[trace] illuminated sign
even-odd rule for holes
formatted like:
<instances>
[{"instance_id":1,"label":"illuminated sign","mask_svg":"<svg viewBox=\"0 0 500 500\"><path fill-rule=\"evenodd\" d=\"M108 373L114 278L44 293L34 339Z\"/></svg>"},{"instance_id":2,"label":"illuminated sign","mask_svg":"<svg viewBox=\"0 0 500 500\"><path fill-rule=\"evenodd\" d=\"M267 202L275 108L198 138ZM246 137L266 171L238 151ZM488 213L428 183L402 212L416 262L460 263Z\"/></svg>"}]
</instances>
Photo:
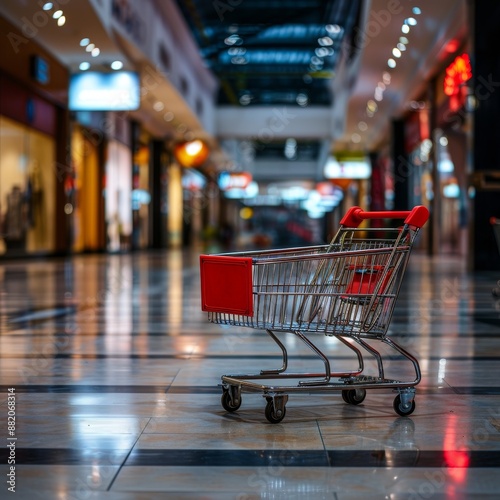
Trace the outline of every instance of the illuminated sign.
<instances>
[{"instance_id":1,"label":"illuminated sign","mask_svg":"<svg viewBox=\"0 0 500 500\"><path fill-rule=\"evenodd\" d=\"M183 170L182 183L183 188L190 191L200 191L205 187L206 183L206 178L202 174L195 170L185 168L187 169Z\"/></svg>"},{"instance_id":2,"label":"illuminated sign","mask_svg":"<svg viewBox=\"0 0 500 500\"><path fill-rule=\"evenodd\" d=\"M465 96L464 94L465 84L472 76L472 70L469 56L465 53L457 57L446 69L444 81L444 93L450 97L450 108L455 111L459 109L465 102Z\"/></svg>"},{"instance_id":3,"label":"illuminated sign","mask_svg":"<svg viewBox=\"0 0 500 500\"><path fill-rule=\"evenodd\" d=\"M252 175L248 173L244 172L239 173L229 172L223 172L219 174L218 184L220 189L224 191L227 191L231 189L246 189L252 181Z\"/></svg>"},{"instance_id":4,"label":"illuminated sign","mask_svg":"<svg viewBox=\"0 0 500 500\"><path fill-rule=\"evenodd\" d=\"M210 153L208 146L202 141L197 139L192 141L179 143L174 147L174 155L178 163L182 166L187 168L192 167L200 167L207 159Z\"/></svg>"},{"instance_id":5,"label":"illuminated sign","mask_svg":"<svg viewBox=\"0 0 500 500\"><path fill-rule=\"evenodd\" d=\"M356 160L358 159L339 161L334 158L329 158L324 169L324 176L328 179L368 179L371 175L371 166L368 160Z\"/></svg>"},{"instance_id":6,"label":"illuminated sign","mask_svg":"<svg viewBox=\"0 0 500 500\"><path fill-rule=\"evenodd\" d=\"M39 56L35 55L31 57L30 62L31 77L37 82L41 84L48 84L50 80L50 70L49 63L43 58Z\"/></svg>"},{"instance_id":7,"label":"illuminated sign","mask_svg":"<svg viewBox=\"0 0 500 500\"><path fill-rule=\"evenodd\" d=\"M105 73L89 72L72 75L70 79L69 94L69 109L76 111L104 111L135 110L140 107L140 82L139 75L134 72L121 71L123 72Z\"/></svg>"}]
</instances>

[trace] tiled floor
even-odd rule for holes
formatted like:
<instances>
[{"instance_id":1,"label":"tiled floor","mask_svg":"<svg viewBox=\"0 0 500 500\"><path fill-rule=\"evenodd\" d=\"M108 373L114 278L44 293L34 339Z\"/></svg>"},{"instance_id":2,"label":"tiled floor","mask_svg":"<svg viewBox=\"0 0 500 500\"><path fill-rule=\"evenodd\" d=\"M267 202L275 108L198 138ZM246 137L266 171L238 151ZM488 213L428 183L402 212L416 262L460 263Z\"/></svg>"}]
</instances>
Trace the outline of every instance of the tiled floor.
<instances>
[{"instance_id":1,"label":"tiled floor","mask_svg":"<svg viewBox=\"0 0 500 500\"><path fill-rule=\"evenodd\" d=\"M220 375L275 368L281 363L278 349L264 333L255 330L209 324L200 309L198 254L170 251L158 253L106 256L81 256L65 260L0 263L0 370L1 384L0 447L1 498L9 498L9 458L15 458L15 499L236 499L338 499L497 498L500 487L500 303L490 293L499 275L467 273L457 259L433 259L413 254L389 332L420 360L423 378L417 389L416 410L411 416L399 417L392 409L394 394L389 390L371 391L358 407L344 403L339 392L290 394L285 420L271 425L264 416L265 401L260 394L244 394L241 409L229 414L220 406ZM284 334L294 370L317 371L322 366L310 351L298 345L295 336ZM340 369L352 368L352 355L334 338L317 337ZM15 442L8 433L9 388L15 389ZM409 365L398 356L387 360L387 371L405 375Z\"/></svg>"}]
</instances>

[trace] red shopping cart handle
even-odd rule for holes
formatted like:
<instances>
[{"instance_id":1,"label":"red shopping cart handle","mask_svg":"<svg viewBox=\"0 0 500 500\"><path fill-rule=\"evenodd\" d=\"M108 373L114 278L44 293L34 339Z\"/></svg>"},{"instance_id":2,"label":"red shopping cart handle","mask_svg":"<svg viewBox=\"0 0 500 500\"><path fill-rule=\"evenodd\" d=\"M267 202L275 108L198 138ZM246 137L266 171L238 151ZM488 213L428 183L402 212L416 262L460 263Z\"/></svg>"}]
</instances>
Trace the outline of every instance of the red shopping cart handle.
<instances>
[{"instance_id":1,"label":"red shopping cart handle","mask_svg":"<svg viewBox=\"0 0 500 500\"><path fill-rule=\"evenodd\" d=\"M363 220L370 219L404 219L404 223L419 228L423 227L429 218L429 210L424 206L416 206L410 211L364 211L359 207L356 206L349 209L340 222L341 226L357 228Z\"/></svg>"}]
</instances>

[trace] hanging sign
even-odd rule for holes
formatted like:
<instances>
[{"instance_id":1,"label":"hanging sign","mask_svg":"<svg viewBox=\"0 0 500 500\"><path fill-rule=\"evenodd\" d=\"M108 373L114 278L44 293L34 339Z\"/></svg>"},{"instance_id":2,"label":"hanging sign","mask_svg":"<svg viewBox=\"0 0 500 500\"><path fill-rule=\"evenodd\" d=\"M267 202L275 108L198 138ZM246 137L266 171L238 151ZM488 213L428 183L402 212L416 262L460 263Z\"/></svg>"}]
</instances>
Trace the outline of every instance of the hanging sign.
<instances>
[{"instance_id":1,"label":"hanging sign","mask_svg":"<svg viewBox=\"0 0 500 500\"><path fill-rule=\"evenodd\" d=\"M468 54L464 53L464 54L457 56L453 62L446 68L444 83L444 93L450 97L450 109L455 112L465 104L466 94L466 82L471 79L472 75L471 63Z\"/></svg>"}]
</instances>

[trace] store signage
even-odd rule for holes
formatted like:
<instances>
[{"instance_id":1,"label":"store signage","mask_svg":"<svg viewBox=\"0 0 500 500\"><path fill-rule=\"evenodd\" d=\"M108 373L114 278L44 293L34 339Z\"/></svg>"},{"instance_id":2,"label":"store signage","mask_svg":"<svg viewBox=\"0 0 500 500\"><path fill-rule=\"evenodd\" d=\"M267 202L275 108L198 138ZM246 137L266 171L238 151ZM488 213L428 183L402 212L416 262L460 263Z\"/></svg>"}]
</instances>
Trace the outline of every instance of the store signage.
<instances>
[{"instance_id":1,"label":"store signage","mask_svg":"<svg viewBox=\"0 0 500 500\"><path fill-rule=\"evenodd\" d=\"M223 191L227 191L233 189L246 189L252 181L252 174L245 172L236 173L232 172L222 172L219 176L218 182L219 188Z\"/></svg>"},{"instance_id":2,"label":"store signage","mask_svg":"<svg viewBox=\"0 0 500 500\"><path fill-rule=\"evenodd\" d=\"M69 109L75 111L104 111L135 110L140 107L140 82L139 75L134 72L123 71L110 73L88 72L72 75L70 79L69 92Z\"/></svg>"},{"instance_id":3,"label":"store signage","mask_svg":"<svg viewBox=\"0 0 500 500\"><path fill-rule=\"evenodd\" d=\"M453 62L446 68L444 82L444 93L450 97L450 108L455 111L465 104L466 90L465 83L472 78L472 71L469 55L465 53L464 54L457 56Z\"/></svg>"},{"instance_id":4,"label":"store signage","mask_svg":"<svg viewBox=\"0 0 500 500\"><path fill-rule=\"evenodd\" d=\"M182 188L191 191L201 191L205 187L207 182L205 176L199 172L193 169L184 169L182 177Z\"/></svg>"},{"instance_id":5,"label":"store signage","mask_svg":"<svg viewBox=\"0 0 500 500\"><path fill-rule=\"evenodd\" d=\"M368 179L371 175L371 166L368 159L361 159L345 160L339 161L332 157L327 160L324 170L324 176L328 179Z\"/></svg>"},{"instance_id":6,"label":"store signage","mask_svg":"<svg viewBox=\"0 0 500 500\"><path fill-rule=\"evenodd\" d=\"M38 83L45 85L49 83L50 79L50 74L49 63L43 58L37 55L33 55L30 60L30 65L31 77Z\"/></svg>"}]
</instances>

